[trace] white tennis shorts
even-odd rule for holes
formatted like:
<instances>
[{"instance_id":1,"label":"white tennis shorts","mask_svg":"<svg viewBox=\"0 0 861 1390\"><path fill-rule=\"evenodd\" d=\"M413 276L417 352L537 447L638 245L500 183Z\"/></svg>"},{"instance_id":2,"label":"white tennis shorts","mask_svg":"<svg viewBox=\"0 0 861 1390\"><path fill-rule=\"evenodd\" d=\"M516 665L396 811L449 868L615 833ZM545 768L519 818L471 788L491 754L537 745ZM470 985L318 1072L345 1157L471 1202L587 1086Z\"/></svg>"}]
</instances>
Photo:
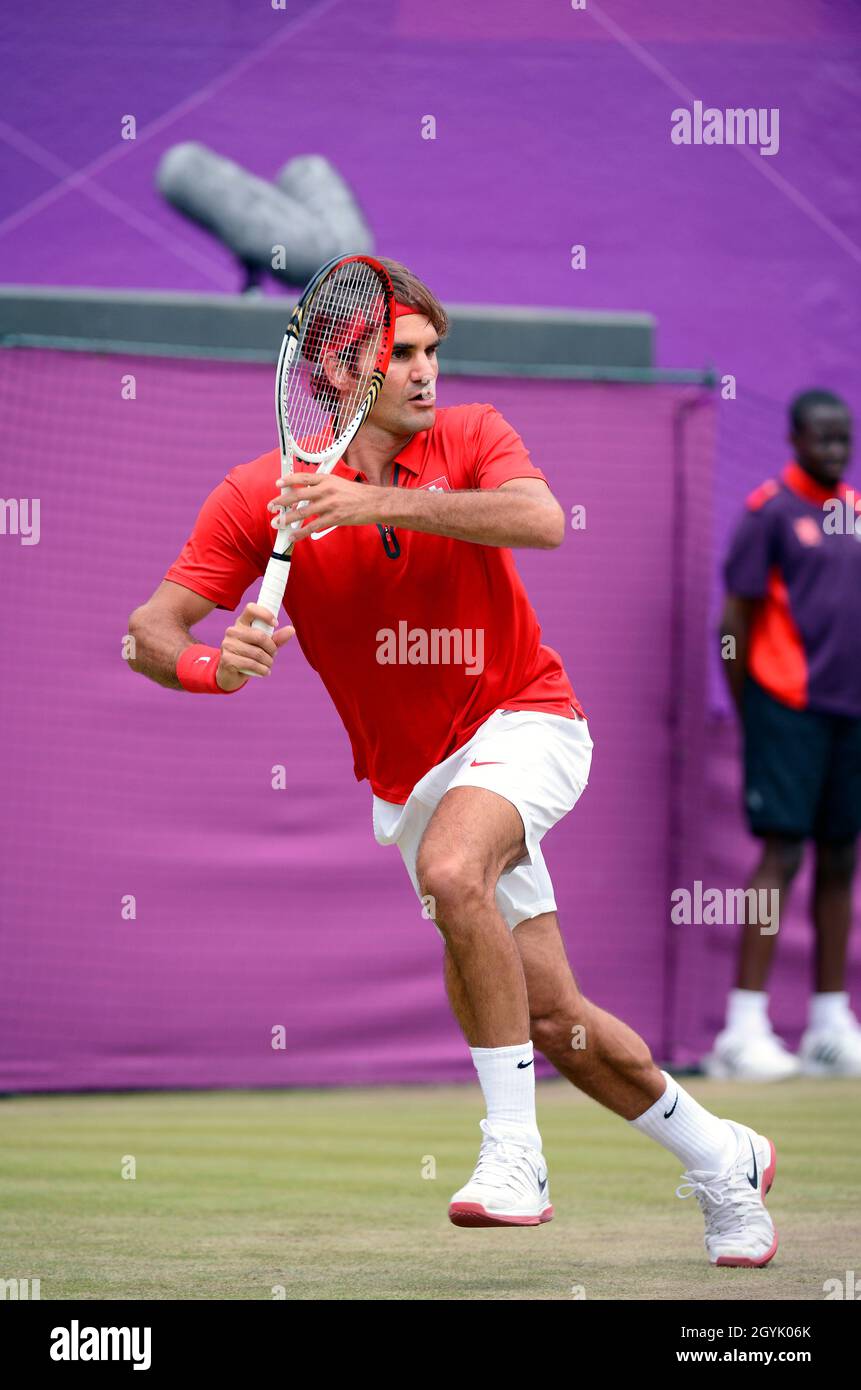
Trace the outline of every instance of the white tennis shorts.
<instances>
[{"instance_id":1,"label":"white tennis shorts","mask_svg":"<svg viewBox=\"0 0 861 1390\"><path fill-rule=\"evenodd\" d=\"M397 844L416 892L420 893L416 872L416 859L422 836L442 796L454 786L477 786L496 792L514 805L523 821L526 852L521 861L501 874L496 890L496 904L509 927L556 908L553 886L539 845L545 833L575 806L588 781L593 746L586 721L543 712L495 710L465 745L432 769L417 783L404 806L373 797L374 838L382 845Z\"/></svg>"}]
</instances>

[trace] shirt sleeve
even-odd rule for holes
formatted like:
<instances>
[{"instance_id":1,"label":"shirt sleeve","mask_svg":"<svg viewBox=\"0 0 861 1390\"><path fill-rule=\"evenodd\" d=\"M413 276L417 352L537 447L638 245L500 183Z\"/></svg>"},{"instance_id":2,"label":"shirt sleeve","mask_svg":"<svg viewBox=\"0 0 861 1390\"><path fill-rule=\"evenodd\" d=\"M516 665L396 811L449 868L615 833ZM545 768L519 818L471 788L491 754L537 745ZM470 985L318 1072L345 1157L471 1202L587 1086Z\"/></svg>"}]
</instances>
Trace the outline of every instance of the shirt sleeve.
<instances>
[{"instance_id":1,"label":"shirt sleeve","mask_svg":"<svg viewBox=\"0 0 861 1390\"><path fill-rule=\"evenodd\" d=\"M746 511L734 533L724 563L723 575L727 592L738 597L756 599L763 598L767 594L769 572L775 562L774 527L769 508Z\"/></svg>"},{"instance_id":2,"label":"shirt sleeve","mask_svg":"<svg viewBox=\"0 0 861 1390\"><path fill-rule=\"evenodd\" d=\"M271 548L266 502L275 490L270 486L265 498L255 497L260 488L251 489L249 470L253 465L240 465L215 487L204 502L191 533L177 559L164 577L187 588L225 609L235 609L250 585L264 573Z\"/></svg>"},{"instance_id":3,"label":"shirt sleeve","mask_svg":"<svg viewBox=\"0 0 861 1390\"><path fill-rule=\"evenodd\" d=\"M533 477L546 482L544 474L533 465L528 450L517 432L492 405L483 405L476 411L472 425L472 437L468 439L467 456L471 466L472 486L484 489L492 489L511 479Z\"/></svg>"}]
</instances>

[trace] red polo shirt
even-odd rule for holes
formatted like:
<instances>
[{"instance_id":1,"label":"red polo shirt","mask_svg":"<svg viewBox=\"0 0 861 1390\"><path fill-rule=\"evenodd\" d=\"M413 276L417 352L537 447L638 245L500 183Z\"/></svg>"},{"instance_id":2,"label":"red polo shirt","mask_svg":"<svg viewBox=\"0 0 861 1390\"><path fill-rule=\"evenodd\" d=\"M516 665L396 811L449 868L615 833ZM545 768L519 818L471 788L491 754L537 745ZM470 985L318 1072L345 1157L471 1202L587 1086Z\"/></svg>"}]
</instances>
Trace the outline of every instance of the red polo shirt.
<instances>
[{"instance_id":1,"label":"red polo shirt","mask_svg":"<svg viewBox=\"0 0 861 1390\"><path fill-rule=\"evenodd\" d=\"M539 710L571 718L582 713L557 653L541 643L541 630L509 550L413 531L365 525L337 527L301 541L295 546L284 604L306 658L322 679L350 736L357 779L368 778L375 793L385 800L403 804L422 775L465 743L495 709ZM276 450L233 469L206 499L189 540L165 577L232 611L265 569L274 534L266 504L275 496L281 456ZM445 490L495 488L511 478L544 476L532 463L519 435L490 404L477 404L438 409L432 429L414 435L394 461L393 486ZM365 478L341 460L333 473L357 481ZM313 469L297 460L297 470Z\"/></svg>"}]
</instances>

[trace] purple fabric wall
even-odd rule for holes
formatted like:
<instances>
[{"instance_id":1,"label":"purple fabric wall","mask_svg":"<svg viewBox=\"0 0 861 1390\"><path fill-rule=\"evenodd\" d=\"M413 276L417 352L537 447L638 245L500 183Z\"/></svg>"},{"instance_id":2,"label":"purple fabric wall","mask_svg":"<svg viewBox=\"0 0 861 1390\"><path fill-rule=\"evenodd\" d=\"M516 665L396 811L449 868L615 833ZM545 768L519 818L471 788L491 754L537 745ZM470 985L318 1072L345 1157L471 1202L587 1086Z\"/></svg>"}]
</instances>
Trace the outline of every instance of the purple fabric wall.
<instances>
[{"instance_id":1,"label":"purple fabric wall","mask_svg":"<svg viewBox=\"0 0 861 1390\"><path fill-rule=\"evenodd\" d=\"M347 740L320 684L294 647L282 656L278 676L231 699L204 699L162 689L129 672L120 654L128 613L151 592L178 551L204 495L233 463L271 445L269 368L11 350L0 353L0 413L6 422L6 496L39 482L42 538L32 547L7 536L2 548L4 594L15 620L4 677L6 806L4 822L0 1088L361 1083L467 1078L470 1058L444 998L439 939L421 914L397 852L372 840L369 787L354 782ZM555 552L522 552L518 561L550 644L560 650L588 715L596 746L591 784L575 812L545 840L571 958L584 989L629 1020L661 1053L673 1018L666 976L668 874L683 872L690 835L684 827L677 856L669 861L674 713L681 709L691 770L701 769L708 506L714 404L691 389L448 380L443 403L491 399L523 434L566 509L584 504L588 523ZM686 477L688 534L680 546L674 480ZM683 666L671 665L672 634L687 631ZM120 376L135 373L137 400L120 400ZM202 627L218 641L230 616L216 613ZM271 789L271 768L285 764L287 791ZM686 574L681 608L671 587L680 562ZM272 1050L271 1029L286 1027L287 1049ZM120 915L126 894L136 897L136 919ZM57 412L39 409L49 382ZM32 656L44 632L49 662Z\"/></svg>"},{"instance_id":2,"label":"purple fabric wall","mask_svg":"<svg viewBox=\"0 0 861 1390\"><path fill-rule=\"evenodd\" d=\"M356 187L383 252L408 260L447 300L649 310L657 316L662 366L713 365L737 378L737 399L717 401L717 485L709 534L705 438L689 440L697 549L672 550L665 529L674 392L494 384L447 386L448 401L481 390L515 418L567 503L589 498L593 517L613 507L624 536L597 526L552 556L522 558L550 639L564 650L596 731L595 775L581 809L548 845L573 956L586 987L683 1060L694 1060L718 1022L732 955L728 929L666 929L663 893L669 883L742 883L754 850L740 828L730 725L708 725L705 764L677 750L699 747L708 706L725 708L714 655L706 685L704 563L713 564L747 490L782 464L785 399L806 384L830 385L858 409L860 215L855 178L861 119L861 8L852 0L730 0L706 12L684 0L610 0L573 12L564 0L413 1L292 0L286 12L227 1L125 7L89 0L86 20L59 0L33 0L5 16L0 46L0 274L7 282L230 291L238 281L227 254L158 201L152 178L164 149L197 138L266 177L297 152L326 153ZM435 949L396 862L370 840L365 791L350 784L345 737L305 675L254 697L271 722L246 729L246 710L190 708L130 677L115 652L124 618L178 547L209 478L271 443L268 377L250 369L135 364L147 387L133 407L118 400L120 363L3 354L4 496L43 494L45 543L3 550L19 633L36 599L55 652L56 683L37 699L27 659L9 661L8 682L5 922L17 934L2 993L9 1085L388 1079L464 1075L464 1052L437 985ZM669 141L670 111L693 101L780 109L780 152L772 158L730 147L676 147ZM781 1025L796 1038L809 967L800 888L774 977ZM288 711L312 712L328 775L316 780L301 748L272 748L286 693ZM286 931L272 908L281 863L305 876ZM293 75L323 68L335 76L335 94L294 101ZM62 377L64 432L45 412L45 386ZM269 766L284 759L295 798L267 791ZM288 1025L288 1052L272 1053L264 1033L278 1021ZM138 922L120 924L117 899L138 891ZM334 984L307 1002L320 956ZM120 119L131 112L139 122L136 142L120 141ZM569 270L569 247L585 243L589 268ZM355 831L346 841L319 828L348 818ZM436 115L437 140L420 139L420 119ZM669 681L670 633L685 653ZM211 751L219 737L231 760L228 778ZM569 417L534 408L564 398ZM686 583L681 605L668 575ZM101 593L109 568L118 589Z\"/></svg>"}]
</instances>

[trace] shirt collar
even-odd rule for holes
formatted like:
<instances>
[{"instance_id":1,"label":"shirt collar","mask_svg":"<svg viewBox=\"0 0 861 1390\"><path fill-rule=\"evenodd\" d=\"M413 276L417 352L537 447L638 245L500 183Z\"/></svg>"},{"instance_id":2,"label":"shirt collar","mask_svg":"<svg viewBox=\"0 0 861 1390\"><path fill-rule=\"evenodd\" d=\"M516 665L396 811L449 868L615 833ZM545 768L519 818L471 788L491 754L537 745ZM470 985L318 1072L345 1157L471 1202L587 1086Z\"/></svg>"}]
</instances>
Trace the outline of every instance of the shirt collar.
<instances>
[{"instance_id":1,"label":"shirt collar","mask_svg":"<svg viewBox=\"0 0 861 1390\"><path fill-rule=\"evenodd\" d=\"M795 494L819 506L833 497L845 498L848 486L841 481L835 489L820 484L801 467L796 460L792 459L786 464L781 475L783 483Z\"/></svg>"},{"instance_id":2,"label":"shirt collar","mask_svg":"<svg viewBox=\"0 0 861 1390\"><path fill-rule=\"evenodd\" d=\"M393 461L414 474L418 475L421 465L423 448L430 431L422 431L412 436Z\"/></svg>"},{"instance_id":3,"label":"shirt collar","mask_svg":"<svg viewBox=\"0 0 861 1390\"><path fill-rule=\"evenodd\" d=\"M419 473L422 461L423 440L431 432L427 431L421 431L411 437L392 461L415 475ZM355 480L364 476L359 470L354 468L344 460L339 460L335 471L341 471L343 476L347 476Z\"/></svg>"}]
</instances>

